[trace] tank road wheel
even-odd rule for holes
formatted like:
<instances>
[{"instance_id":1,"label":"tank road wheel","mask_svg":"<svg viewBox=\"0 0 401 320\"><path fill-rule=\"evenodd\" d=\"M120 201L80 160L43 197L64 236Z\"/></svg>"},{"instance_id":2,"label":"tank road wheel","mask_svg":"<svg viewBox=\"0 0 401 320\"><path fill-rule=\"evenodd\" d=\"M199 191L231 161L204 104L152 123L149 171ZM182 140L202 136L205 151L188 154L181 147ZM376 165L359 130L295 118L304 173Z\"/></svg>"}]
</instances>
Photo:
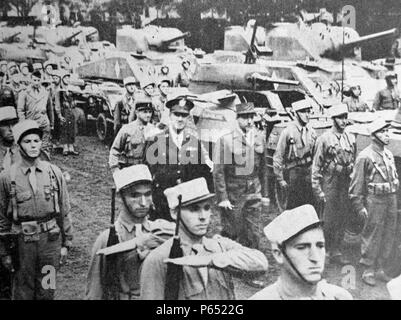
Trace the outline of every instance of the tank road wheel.
<instances>
[{"instance_id":1,"label":"tank road wheel","mask_svg":"<svg viewBox=\"0 0 401 320\"><path fill-rule=\"evenodd\" d=\"M104 113L99 113L96 120L96 131L99 139L103 142L104 142L109 134L108 126L106 117Z\"/></svg>"},{"instance_id":2,"label":"tank road wheel","mask_svg":"<svg viewBox=\"0 0 401 320\"><path fill-rule=\"evenodd\" d=\"M288 191L283 191L280 187L278 181L276 181L274 191L276 203L280 213L287 209L288 199Z\"/></svg>"}]
</instances>

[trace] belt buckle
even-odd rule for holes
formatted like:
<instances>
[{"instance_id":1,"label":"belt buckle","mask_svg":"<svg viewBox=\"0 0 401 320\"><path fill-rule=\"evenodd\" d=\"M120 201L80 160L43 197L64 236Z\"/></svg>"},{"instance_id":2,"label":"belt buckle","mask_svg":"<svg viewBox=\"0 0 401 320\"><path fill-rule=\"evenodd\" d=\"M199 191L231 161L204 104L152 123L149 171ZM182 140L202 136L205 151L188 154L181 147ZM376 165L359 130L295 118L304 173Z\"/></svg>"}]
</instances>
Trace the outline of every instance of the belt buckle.
<instances>
[{"instance_id":1,"label":"belt buckle","mask_svg":"<svg viewBox=\"0 0 401 320\"><path fill-rule=\"evenodd\" d=\"M39 225L37 222L38 221L30 221L28 222L22 222L21 225L24 241L25 242L34 242L39 241L40 226Z\"/></svg>"}]
</instances>

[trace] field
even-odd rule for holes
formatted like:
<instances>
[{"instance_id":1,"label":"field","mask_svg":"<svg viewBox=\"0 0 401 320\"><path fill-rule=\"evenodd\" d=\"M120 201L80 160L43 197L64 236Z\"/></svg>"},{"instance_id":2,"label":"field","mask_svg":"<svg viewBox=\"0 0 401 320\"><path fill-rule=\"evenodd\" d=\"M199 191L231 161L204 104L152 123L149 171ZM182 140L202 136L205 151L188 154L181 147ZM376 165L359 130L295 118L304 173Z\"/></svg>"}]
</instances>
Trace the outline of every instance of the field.
<instances>
[{"instance_id":1,"label":"field","mask_svg":"<svg viewBox=\"0 0 401 320\"><path fill-rule=\"evenodd\" d=\"M54 154L53 162L70 175L71 179L68 185L72 210L72 215L74 230L74 246L71 250L67 264L62 267L59 275L56 295L56 299L63 300L84 299L85 294L86 276L92 245L100 232L109 226L112 179L107 163L108 157L108 147L102 143L94 136L80 136L77 140L77 149L81 155L64 157L59 154ZM325 277L330 283L347 286L355 299L389 299L384 283L380 283L374 288L367 286L360 281L361 271L357 268L358 254L358 247L349 247L349 253L352 258L353 266L343 267L326 265ZM269 252L267 241L262 237L261 243L262 249L269 259L269 270L265 278L272 284L277 278L277 268ZM235 283L237 299L246 299L258 290L245 285L239 278ZM265 208L262 219L265 226L277 213L274 208ZM219 218L215 215L210 233L219 231ZM117 211L121 204L117 200L116 207Z\"/></svg>"}]
</instances>

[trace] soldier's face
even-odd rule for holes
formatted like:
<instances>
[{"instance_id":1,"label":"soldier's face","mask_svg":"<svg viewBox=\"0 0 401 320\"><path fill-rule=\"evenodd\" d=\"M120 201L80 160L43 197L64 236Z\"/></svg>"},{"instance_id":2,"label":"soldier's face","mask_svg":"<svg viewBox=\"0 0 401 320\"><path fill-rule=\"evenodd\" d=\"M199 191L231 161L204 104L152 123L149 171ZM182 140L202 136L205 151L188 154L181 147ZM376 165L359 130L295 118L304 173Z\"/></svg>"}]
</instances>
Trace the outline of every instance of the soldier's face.
<instances>
[{"instance_id":1,"label":"soldier's face","mask_svg":"<svg viewBox=\"0 0 401 320\"><path fill-rule=\"evenodd\" d=\"M38 77L32 76L31 78L32 86L36 88L39 88L41 84L41 79Z\"/></svg>"},{"instance_id":2,"label":"soldier's face","mask_svg":"<svg viewBox=\"0 0 401 320\"><path fill-rule=\"evenodd\" d=\"M296 112L298 119L302 125L306 125L309 122L310 118L311 110L309 107L308 109L304 109Z\"/></svg>"},{"instance_id":3,"label":"soldier's face","mask_svg":"<svg viewBox=\"0 0 401 320\"><path fill-rule=\"evenodd\" d=\"M384 145L388 145L390 141L389 133L389 129L388 128L384 128L384 129L375 133L374 136L378 141Z\"/></svg>"},{"instance_id":4,"label":"soldier's face","mask_svg":"<svg viewBox=\"0 0 401 320\"><path fill-rule=\"evenodd\" d=\"M343 131L344 131L348 123L348 115L346 114L344 114L334 118L334 124L337 129L342 132Z\"/></svg>"},{"instance_id":5,"label":"soldier's face","mask_svg":"<svg viewBox=\"0 0 401 320\"><path fill-rule=\"evenodd\" d=\"M295 267L306 280L311 283L318 283L322 278L322 274L324 270L325 258L326 251L325 248L325 242L322 228L315 228L300 235L286 244L286 252L289 258ZM281 264L284 271L294 277L299 278L299 277L290 265L287 259L282 256Z\"/></svg>"},{"instance_id":6,"label":"soldier's face","mask_svg":"<svg viewBox=\"0 0 401 320\"><path fill-rule=\"evenodd\" d=\"M33 133L27 135L21 139L20 146L27 155L31 158L38 158L40 154L42 144L42 140L38 134Z\"/></svg>"},{"instance_id":7,"label":"soldier's face","mask_svg":"<svg viewBox=\"0 0 401 320\"><path fill-rule=\"evenodd\" d=\"M255 115L253 114L244 114L242 115L238 115L237 120L238 124L240 128L243 132L248 132L254 125L254 119Z\"/></svg>"},{"instance_id":8,"label":"soldier's face","mask_svg":"<svg viewBox=\"0 0 401 320\"><path fill-rule=\"evenodd\" d=\"M140 183L125 189L121 190L120 193L126 208L129 214L136 218L142 218L146 216L149 212L150 208L152 204L152 192L150 183Z\"/></svg>"},{"instance_id":9,"label":"soldier's face","mask_svg":"<svg viewBox=\"0 0 401 320\"><path fill-rule=\"evenodd\" d=\"M162 94L167 95L168 95L169 91L170 91L170 87L168 83L166 82L162 82L159 86L159 90L160 90Z\"/></svg>"},{"instance_id":10,"label":"soldier's face","mask_svg":"<svg viewBox=\"0 0 401 320\"><path fill-rule=\"evenodd\" d=\"M7 142L11 142L14 140L13 136L12 129L14 125L14 122L10 121L0 122L0 136L3 140Z\"/></svg>"},{"instance_id":11,"label":"soldier's face","mask_svg":"<svg viewBox=\"0 0 401 320\"><path fill-rule=\"evenodd\" d=\"M147 95L152 96L155 94L154 86L153 85L149 85L145 87L144 90Z\"/></svg>"},{"instance_id":12,"label":"soldier's face","mask_svg":"<svg viewBox=\"0 0 401 320\"><path fill-rule=\"evenodd\" d=\"M126 89L128 93L129 94L131 95L135 93L136 86L134 85L136 84L127 84L126 87Z\"/></svg>"},{"instance_id":13,"label":"soldier's face","mask_svg":"<svg viewBox=\"0 0 401 320\"><path fill-rule=\"evenodd\" d=\"M200 237L206 235L212 213L212 205L210 199L204 201L193 204L181 208L181 218L182 222L191 234Z\"/></svg>"},{"instance_id":14,"label":"soldier's face","mask_svg":"<svg viewBox=\"0 0 401 320\"><path fill-rule=\"evenodd\" d=\"M21 73L26 76L27 75L29 74L29 68L25 66L26 67L21 68Z\"/></svg>"},{"instance_id":15,"label":"soldier's face","mask_svg":"<svg viewBox=\"0 0 401 320\"><path fill-rule=\"evenodd\" d=\"M137 116L138 119L144 123L149 123L152 117L152 110L148 109L143 109L136 112Z\"/></svg>"},{"instance_id":16,"label":"soldier's face","mask_svg":"<svg viewBox=\"0 0 401 320\"><path fill-rule=\"evenodd\" d=\"M178 131L180 131L184 129L187 123L189 116L190 115L186 113L176 112L170 112L170 122L174 129Z\"/></svg>"}]
</instances>

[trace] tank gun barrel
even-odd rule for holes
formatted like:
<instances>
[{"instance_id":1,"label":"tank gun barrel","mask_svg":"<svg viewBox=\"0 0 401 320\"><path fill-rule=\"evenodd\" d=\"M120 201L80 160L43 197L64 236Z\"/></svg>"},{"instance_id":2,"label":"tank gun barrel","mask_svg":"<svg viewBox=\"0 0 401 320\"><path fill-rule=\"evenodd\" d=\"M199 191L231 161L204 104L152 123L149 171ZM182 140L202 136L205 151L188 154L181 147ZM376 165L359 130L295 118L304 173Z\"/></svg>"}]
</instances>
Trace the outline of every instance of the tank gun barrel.
<instances>
[{"instance_id":1,"label":"tank gun barrel","mask_svg":"<svg viewBox=\"0 0 401 320\"><path fill-rule=\"evenodd\" d=\"M92 35L93 35L97 33L96 29L95 31L91 32L85 36L86 40L88 41Z\"/></svg>"},{"instance_id":2,"label":"tank gun barrel","mask_svg":"<svg viewBox=\"0 0 401 320\"><path fill-rule=\"evenodd\" d=\"M64 39L57 42L56 44L60 46L69 46L71 45L71 41L77 36L82 33L82 30L81 30L79 31L78 31L72 35Z\"/></svg>"},{"instance_id":3,"label":"tank gun barrel","mask_svg":"<svg viewBox=\"0 0 401 320\"><path fill-rule=\"evenodd\" d=\"M257 73L255 73L245 78L249 81L253 81L261 83L274 83L278 84L294 86L298 86L299 85L299 81L290 80L282 79L278 79L262 75Z\"/></svg>"},{"instance_id":4,"label":"tank gun barrel","mask_svg":"<svg viewBox=\"0 0 401 320\"><path fill-rule=\"evenodd\" d=\"M376 33L360 37L359 39L345 43L345 44L340 46L341 51L342 50L346 50L350 48L358 46L363 43L373 40L395 35L397 31L397 27L392 29L381 32Z\"/></svg>"},{"instance_id":5,"label":"tank gun barrel","mask_svg":"<svg viewBox=\"0 0 401 320\"><path fill-rule=\"evenodd\" d=\"M186 32L176 37L166 40L162 41L159 48L161 49L168 48L169 45L174 42L185 38L189 36L190 36L190 32Z\"/></svg>"}]
</instances>

